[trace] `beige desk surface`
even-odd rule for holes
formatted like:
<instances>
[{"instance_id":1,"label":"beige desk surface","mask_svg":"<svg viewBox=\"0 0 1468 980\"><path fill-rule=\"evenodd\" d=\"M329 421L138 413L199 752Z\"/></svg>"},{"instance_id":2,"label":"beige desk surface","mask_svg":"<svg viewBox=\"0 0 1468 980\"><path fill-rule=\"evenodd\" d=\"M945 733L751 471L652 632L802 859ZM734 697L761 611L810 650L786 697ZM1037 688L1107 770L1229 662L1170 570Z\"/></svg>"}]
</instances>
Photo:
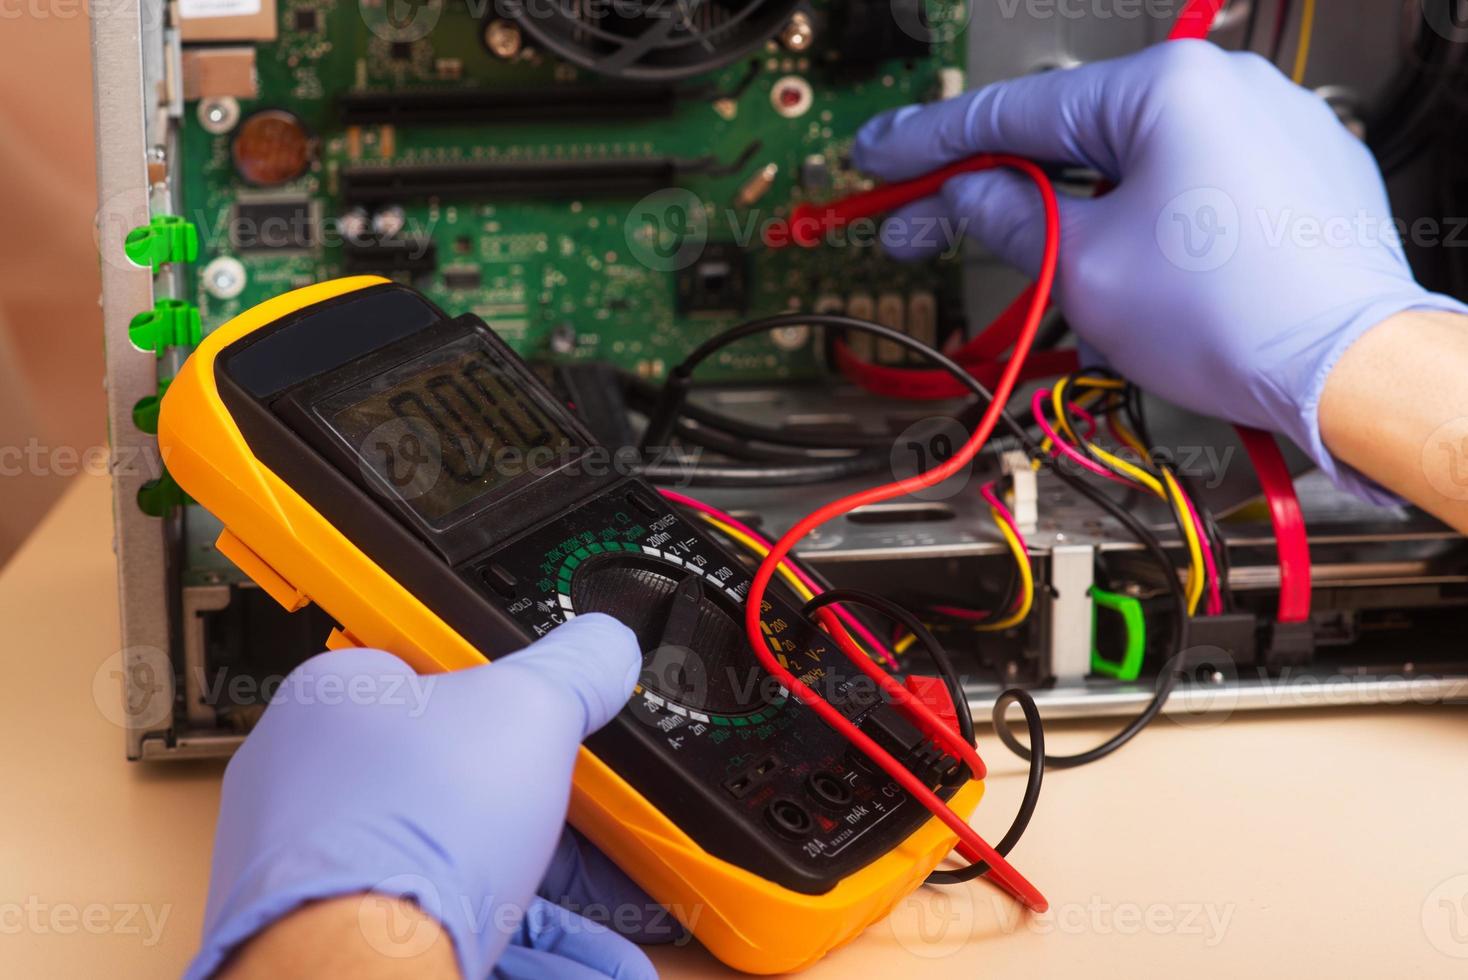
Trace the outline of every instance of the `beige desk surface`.
<instances>
[{"instance_id":1,"label":"beige desk surface","mask_svg":"<svg viewBox=\"0 0 1468 980\"><path fill-rule=\"evenodd\" d=\"M918 894L852 945L831 955L806 976L956 976L1215 977L1309 975L1324 977L1468 976L1468 717L1459 706L1411 707L1234 716L1219 726L1163 721L1102 765L1050 775L1035 822L1013 858L1051 897L1053 912L1027 919L984 884ZM103 667L118 647L107 481L83 477L0 575L0 619L6 634L0 700L0 793L0 972L10 977L174 976L190 955L200 927L221 766L210 764L142 766L124 762L122 731L111 721L117 688ZM1012 815L1023 779L1018 761L980 735L994 777L976 824L996 840ZM726 973L695 946L652 953L668 978ZM1053 736L1059 750L1089 744L1102 729L1068 728Z\"/></svg>"}]
</instances>

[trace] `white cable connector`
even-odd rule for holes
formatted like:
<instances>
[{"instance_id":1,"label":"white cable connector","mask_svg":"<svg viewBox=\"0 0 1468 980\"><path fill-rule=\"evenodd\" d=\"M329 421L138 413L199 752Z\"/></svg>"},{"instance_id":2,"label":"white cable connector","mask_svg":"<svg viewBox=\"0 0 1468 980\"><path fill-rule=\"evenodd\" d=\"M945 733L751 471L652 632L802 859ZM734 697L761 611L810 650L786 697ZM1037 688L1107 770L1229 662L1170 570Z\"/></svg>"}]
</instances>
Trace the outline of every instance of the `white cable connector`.
<instances>
[{"instance_id":1,"label":"white cable connector","mask_svg":"<svg viewBox=\"0 0 1468 980\"><path fill-rule=\"evenodd\" d=\"M1017 526L1022 535L1033 533L1037 530L1038 514L1038 498L1037 477L1028 457L1022 450L1007 450L1000 455L1001 471L1010 479L1012 498L1009 504Z\"/></svg>"}]
</instances>

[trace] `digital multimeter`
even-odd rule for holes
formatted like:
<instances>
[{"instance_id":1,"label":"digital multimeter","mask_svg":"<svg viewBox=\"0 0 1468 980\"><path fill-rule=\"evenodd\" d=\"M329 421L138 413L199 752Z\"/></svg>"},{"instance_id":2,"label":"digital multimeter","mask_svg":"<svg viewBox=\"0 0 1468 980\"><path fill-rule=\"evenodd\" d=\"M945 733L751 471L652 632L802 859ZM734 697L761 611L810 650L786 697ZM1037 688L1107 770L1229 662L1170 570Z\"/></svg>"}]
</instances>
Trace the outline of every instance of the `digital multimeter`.
<instances>
[{"instance_id":1,"label":"digital multimeter","mask_svg":"<svg viewBox=\"0 0 1468 980\"><path fill-rule=\"evenodd\" d=\"M166 465L182 488L224 523L217 547L289 610L315 602L339 624L327 645L384 648L425 672L467 667L517 649L579 612L608 612L634 629L644 650L644 670L635 696L617 718L585 743L576 769L569 819L725 963L764 974L800 969L860 932L920 883L956 842L950 831L761 670L745 643L740 614L749 579L742 565L636 476L620 472L581 424L479 318L449 317L413 290L377 277L353 277L299 289L255 307L210 333L187 361L163 398L158 434ZM766 620L786 666L899 756L918 758L925 743L812 623L771 595ZM928 780L960 814L971 813L983 790L960 766L938 766Z\"/></svg>"}]
</instances>

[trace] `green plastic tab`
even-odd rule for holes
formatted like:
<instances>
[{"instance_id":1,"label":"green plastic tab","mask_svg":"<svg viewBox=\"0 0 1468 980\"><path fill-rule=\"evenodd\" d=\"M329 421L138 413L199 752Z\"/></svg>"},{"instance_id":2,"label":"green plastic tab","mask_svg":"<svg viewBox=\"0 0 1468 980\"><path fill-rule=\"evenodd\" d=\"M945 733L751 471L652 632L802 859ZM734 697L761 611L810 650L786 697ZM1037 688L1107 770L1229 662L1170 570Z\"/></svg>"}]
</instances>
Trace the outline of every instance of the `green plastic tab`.
<instances>
[{"instance_id":1,"label":"green plastic tab","mask_svg":"<svg viewBox=\"0 0 1468 980\"><path fill-rule=\"evenodd\" d=\"M154 309L136 315L129 324L129 339L138 350L155 352L160 355L169 347L195 347L201 339L201 320L197 308L186 301L168 298L155 301Z\"/></svg>"},{"instance_id":2,"label":"green plastic tab","mask_svg":"<svg viewBox=\"0 0 1468 980\"><path fill-rule=\"evenodd\" d=\"M166 470L160 477L148 481L138 489L137 500L140 509L146 514L153 517L164 517L175 508L189 502L189 498Z\"/></svg>"},{"instance_id":3,"label":"green plastic tab","mask_svg":"<svg viewBox=\"0 0 1468 980\"><path fill-rule=\"evenodd\" d=\"M157 394L146 396L138 401L132 409L132 416L135 426L142 432L156 435L161 402L168 385L168 381L161 381L159 385Z\"/></svg>"},{"instance_id":4,"label":"green plastic tab","mask_svg":"<svg viewBox=\"0 0 1468 980\"><path fill-rule=\"evenodd\" d=\"M1093 620L1091 668L1094 673L1125 681L1134 681L1140 676L1146 649L1146 623L1142 604L1137 598L1092 587L1090 593L1095 605ZM1121 660L1111 660L1102 653L1099 644L1099 618L1107 611L1120 616L1125 634Z\"/></svg>"},{"instance_id":5,"label":"green plastic tab","mask_svg":"<svg viewBox=\"0 0 1468 980\"><path fill-rule=\"evenodd\" d=\"M150 268L156 273L163 264L196 261L199 249L199 237L196 227L184 218L172 215L159 215L153 217L148 224L135 228L127 234L124 243L125 254L137 265Z\"/></svg>"}]
</instances>

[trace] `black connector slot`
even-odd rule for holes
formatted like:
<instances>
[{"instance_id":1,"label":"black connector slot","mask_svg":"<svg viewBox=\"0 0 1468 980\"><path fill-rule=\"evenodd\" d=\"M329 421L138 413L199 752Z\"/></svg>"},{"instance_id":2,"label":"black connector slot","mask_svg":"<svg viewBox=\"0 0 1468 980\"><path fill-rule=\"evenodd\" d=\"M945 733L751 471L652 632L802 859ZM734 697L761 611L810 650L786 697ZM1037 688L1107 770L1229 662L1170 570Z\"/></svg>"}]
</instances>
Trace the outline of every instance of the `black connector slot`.
<instances>
[{"instance_id":1,"label":"black connector slot","mask_svg":"<svg viewBox=\"0 0 1468 980\"><path fill-rule=\"evenodd\" d=\"M430 239L387 239L371 238L357 241L346 240L342 246L346 271L355 274L373 273L418 276L433 272L437 267L437 244Z\"/></svg>"},{"instance_id":2,"label":"black connector slot","mask_svg":"<svg viewBox=\"0 0 1468 980\"><path fill-rule=\"evenodd\" d=\"M926 735L890 704L883 704L874 709L861 724L860 729L928 785L937 785L948 779L955 771L958 761L928 740ZM866 769L875 769L875 764L854 748L851 757Z\"/></svg>"},{"instance_id":3,"label":"black connector slot","mask_svg":"<svg viewBox=\"0 0 1468 980\"><path fill-rule=\"evenodd\" d=\"M726 781L724 785L727 791L737 799L743 798L762 783L780 767L780 760L774 754L763 758L754 765Z\"/></svg>"},{"instance_id":4,"label":"black connector slot","mask_svg":"<svg viewBox=\"0 0 1468 980\"><path fill-rule=\"evenodd\" d=\"M636 86L599 84L594 86L554 86L508 90L405 91L353 92L339 96L336 103L340 121L343 126L389 124L404 128L440 125L464 125L644 120L672 116L679 100L672 86Z\"/></svg>"},{"instance_id":5,"label":"black connector slot","mask_svg":"<svg viewBox=\"0 0 1468 980\"><path fill-rule=\"evenodd\" d=\"M597 196L628 196L639 197L673 185L682 165L670 157L657 157L644 159L396 166L362 165L345 168L341 174L341 194L345 203L367 205L442 197L456 198L499 197L583 198Z\"/></svg>"}]
</instances>

